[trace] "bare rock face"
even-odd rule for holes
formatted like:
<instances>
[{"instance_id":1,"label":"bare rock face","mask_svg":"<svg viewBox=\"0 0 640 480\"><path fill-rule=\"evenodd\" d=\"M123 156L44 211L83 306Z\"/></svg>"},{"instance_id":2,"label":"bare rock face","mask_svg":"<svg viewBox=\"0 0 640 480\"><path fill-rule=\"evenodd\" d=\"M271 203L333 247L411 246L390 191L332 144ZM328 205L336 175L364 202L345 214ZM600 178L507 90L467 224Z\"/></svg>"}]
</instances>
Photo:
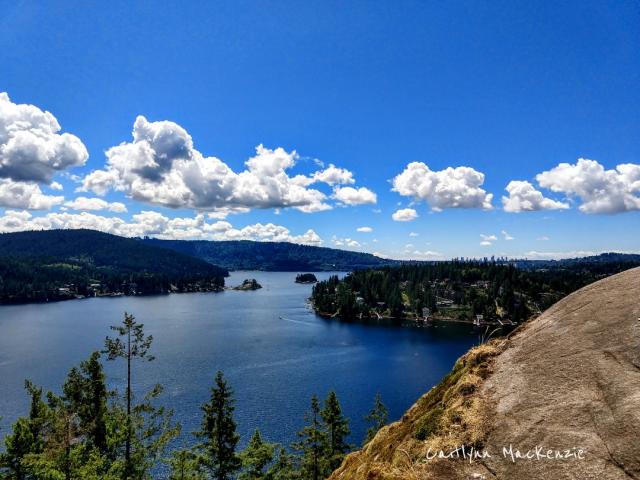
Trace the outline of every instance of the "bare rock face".
<instances>
[{"instance_id":1,"label":"bare rock face","mask_svg":"<svg viewBox=\"0 0 640 480\"><path fill-rule=\"evenodd\" d=\"M332 474L331 480L491 479L517 480L542 479L640 479L640 269L633 269L590 285L570 295L518 330L509 338L479 347L483 352L473 350L462 358L448 377L419 400L400 421L386 427L362 450L348 456L341 467ZM450 458L429 458L441 451Z\"/></svg>"}]
</instances>

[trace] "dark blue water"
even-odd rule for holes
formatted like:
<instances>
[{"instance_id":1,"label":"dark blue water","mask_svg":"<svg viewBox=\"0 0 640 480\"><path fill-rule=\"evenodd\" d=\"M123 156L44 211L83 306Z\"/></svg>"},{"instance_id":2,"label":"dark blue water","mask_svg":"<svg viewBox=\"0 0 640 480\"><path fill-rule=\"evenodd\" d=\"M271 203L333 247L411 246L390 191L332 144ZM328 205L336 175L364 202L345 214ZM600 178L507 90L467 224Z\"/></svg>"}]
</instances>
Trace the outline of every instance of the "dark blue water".
<instances>
[{"instance_id":1,"label":"dark blue water","mask_svg":"<svg viewBox=\"0 0 640 480\"><path fill-rule=\"evenodd\" d=\"M228 285L237 285L245 278L255 278L265 287L257 291L226 291L222 293L184 294L149 297L98 298L55 303L0 307L0 438L4 436L17 417L28 413L28 401L23 388L25 378L57 392L69 369L103 346L104 336L111 334L108 326L120 322L124 311L132 312L154 338L153 351L156 361L134 365L134 390L140 392L159 382L165 386L164 402L176 410L176 417L183 426L183 440L191 441L190 432L198 428L200 421L200 405L206 401L216 370L222 370L234 389L237 401L236 418L244 441L257 426L269 440L289 444L303 425L310 398L314 393L323 398L330 389L335 389L352 426L352 443L360 443L367 427L362 418L371 407L376 392L380 392L393 420L399 418L410 405L448 372L455 360L478 340L467 327L455 326L423 328L365 325L324 320L313 313L306 303L312 286L294 284L295 273L235 272L227 281ZM107 372L111 386L122 386L125 372L123 363L108 363ZM329 273L321 273L318 278L327 278Z\"/></svg>"}]
</instances>

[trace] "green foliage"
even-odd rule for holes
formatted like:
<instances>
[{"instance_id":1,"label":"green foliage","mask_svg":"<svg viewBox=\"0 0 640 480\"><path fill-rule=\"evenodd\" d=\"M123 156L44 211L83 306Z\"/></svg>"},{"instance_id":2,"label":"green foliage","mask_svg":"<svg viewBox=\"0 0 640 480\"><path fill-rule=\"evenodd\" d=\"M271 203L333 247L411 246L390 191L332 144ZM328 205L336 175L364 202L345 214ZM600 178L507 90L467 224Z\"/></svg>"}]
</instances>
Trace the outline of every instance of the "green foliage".
<instances>
[{"instance_id":1,"label":"green foliage","mask_svg":"<svg viewBox=\"0 0 640 480\"><path fill-rule=\"evenodd\" d=\"M324 407L320 413L322 418L327 437L326 454L328 464L331 471L337 468L341 463L344 457L351 447L346 440L350 433L347 419L342 414L341 407L335 391L331 391L328 395L324 402Z\"/></svg>"},{"instance_id":2,"label":"green foliage","mask_svg":"<svg viewBox=\"0 0 640 480\"><path fill-rule=\"evenodd\" d=\"M263 441L260 432L256 429L249 442L248 446L241 452L240 457L242 465L241 471L237 480L267 480L267 468L273 460L275 447L274 445Z\"/></svg>"},{"instance_id":3,"label":"green foliage","mask_svg":"<svg viewBox=\"0 0 640 480\"><path fill-rule=\"evenodd\" d=\"M202 457L202 463L209 473L211 478L217 480L228 480L241 468L241 461L235 451L239 438L236 429L236 424L233 418L234 406L233 393L223 376L222 372L218 371L215 380L215 384L211 391L210 400L202 406L203 416L201 429L196 435L202 442L199 446L199 451Z\"/></svg>"},{"instance_id":4,"label":"green foliage","mask_svg":"<svg viewBox=\"0 0 640 480\"><path fill-rule=\"evenodd\" d=\"M388 410L382 401L380 393L377 393L374 400L374 404L372 408L365 418L367 422L371 423L371 427L367 431L366 437L364 442L365 444L372 440L373 438L380 429L388 423Z\"/></svg>"},{"instance_id":5,"label":"green foliage","mask_svg":"<svg viewBox=\"0 0 640 480\"><path fill-rule=\"evenodd\" d=\"M354 271L341 280L334 276L315 285L312 292L312 298L315 309L324 314L337 314L342 318L411 318L422 317L424 308L442 318L471 321L478 315L482 315L484 320L495 321L499 318L517 323L524 321L533 314L543 310L564 296L600 278L640 264L640 257L634 257L623 260L617 257L609 257L610 262L601 261L600 257L594 257L594 262L579 261L544 264L545 268L536 268L537 263L511 262L503 260L464 261L460 260L415 264L406 264Z\"/></svg>"},{"instance_id":6,"label":"green foliage","mask_svg":"<svg viewBox=\"0 0 640 480\"><path fill-rule=\"evenodd\" d=\"M61 300L85 296L113 294L138 295L165 293L172 291L216 291L222 289L227 271L199 259L170 250L155 247L134 239L129 239L90 230L54 230L52 231L24 232L0 234L0 303Z\"/></svg>"},{"instance_id":7,"label":"green foliage","mask_svg":"<svg viewBox=\"0 0 640 480\"><path fill-rule=\"evenodd\" d=\"M223 241L194 241L172 240L144 239L144 243L177 251L232 270L294 271L344 271L393 264L397 262L379 258L371 254L304 245L281 242Z\"/></svg>"},{"instance_id":8,"label":"green foliage","mask_svg":"<svg viewBox=\"0 0 640 480\"><path fill-rule=\"evenodd\" d=\"M303 480L319 480L328 477L329 469L329 463L327 459L327 443L328 445L327 433L323 428L321 421L320 406L318 398L314 395L311 400L311 407L306 417L308 423L298 434L300 441L294 444L293 448L301 454L299 475Z\"/></svg>"},{"instance_id":9,"label":"green foliage","mask_svg":"<svg viewBox=\"0 0 640 480\"><path fill-rule=\"evenodd\" d=\"M172 452L171 457L165 462L170 466L169 480L206 480L206 477L201 468L201 460L197 453L189 449L179 449Z\"/></svg>"}]
</instances>

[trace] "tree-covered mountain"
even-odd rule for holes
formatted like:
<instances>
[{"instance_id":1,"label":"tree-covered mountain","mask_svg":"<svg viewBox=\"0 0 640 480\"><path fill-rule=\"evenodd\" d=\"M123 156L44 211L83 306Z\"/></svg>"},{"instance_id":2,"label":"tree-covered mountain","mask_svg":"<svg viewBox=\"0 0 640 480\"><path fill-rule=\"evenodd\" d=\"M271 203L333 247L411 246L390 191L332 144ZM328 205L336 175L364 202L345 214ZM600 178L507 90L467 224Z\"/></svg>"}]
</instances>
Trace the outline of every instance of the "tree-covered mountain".
<instances>
[{"instance_id":1,"label":"tree-covered mountain","mask_svg":"<svg viewBox=\"0 0 640 480\"><path fill-rule=\"evenodd\" d=\"M205 260L213 264L222 266L231 270L297 271L345 271L394 264L399 262L377 257L372 254L282 242L224 241L204 241L162 240L146 238L141 241L146 244L170 249Z\"/></svg>"},{"instance_id":2,"label":"tree-covered mountain","mask_svg":"<svg viewBox=\"0 0 640 480\"><path fill-rule=\"evenodd\" d=\"M90 230L54 230L10 233L0 235L0 303L55 300L97 295L163 293L173 291L216 291L224 287L224 277L228 274L226 270L199 259L171 250L145 244L140 241Z\"/></svg>"}]
</instances>

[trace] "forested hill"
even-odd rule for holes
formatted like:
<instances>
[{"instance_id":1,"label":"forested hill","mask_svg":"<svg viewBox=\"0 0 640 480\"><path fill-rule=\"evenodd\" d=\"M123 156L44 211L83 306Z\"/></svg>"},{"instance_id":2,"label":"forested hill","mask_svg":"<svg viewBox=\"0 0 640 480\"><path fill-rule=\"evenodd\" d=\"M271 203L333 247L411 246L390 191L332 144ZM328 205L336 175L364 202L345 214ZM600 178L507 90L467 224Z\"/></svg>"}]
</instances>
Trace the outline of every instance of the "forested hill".
<instances>
[{"instance_id":1,"label":"forested hill","mask_svg":"<svg viewBox=\"0 0 640 480\"><path fill-rule=\"evenodd\" d=\"M145 244L140 241L90 230L51 230L0 234L0 302L46 301L97 295L165 293L171 291L219 291L224 285L224 277L228 274L226 270L199 259L171 250Z\"/></svg>"},{"instance_id":2,"label":"forested hill","mask_svg":"<svg viewBox=\"0 0 640 480\"><path fill-rule=\"evenodd\" d=\"M146 238L141 241L146 244L172 249L207 261L213 264L222 266L231 270L297 271L346 271L395 264L399 262L377 257L372 254L281 242L225 241L202 241L162 240Z\"/></svg>"}]
</instances>

